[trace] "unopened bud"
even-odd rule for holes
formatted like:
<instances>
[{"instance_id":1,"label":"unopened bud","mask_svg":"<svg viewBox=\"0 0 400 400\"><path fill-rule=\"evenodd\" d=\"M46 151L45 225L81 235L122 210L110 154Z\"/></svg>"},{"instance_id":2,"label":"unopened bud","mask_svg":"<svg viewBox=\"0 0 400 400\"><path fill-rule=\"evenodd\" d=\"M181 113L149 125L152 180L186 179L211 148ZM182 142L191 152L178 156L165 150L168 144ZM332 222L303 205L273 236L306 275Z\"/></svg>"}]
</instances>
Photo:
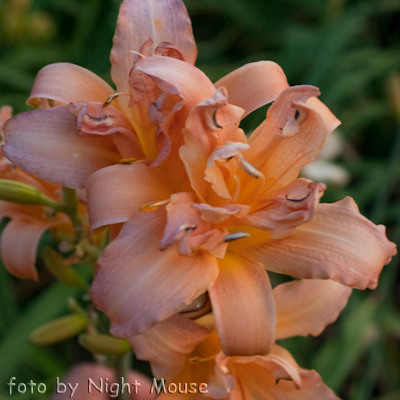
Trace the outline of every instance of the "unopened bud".
<instances>
[{"instance_id":1,"label":"unopened bud","mask_svg":"<svg viewBox=\"0 0 400 400\"><path fill-rule=\"evenodd\" d=\"M41 346L54 344L75 336L84 330L88 322L88 317L81 314L72 314L52 321L38 328L28 336L28 342L35 345L41 345Z\"/></svg>"},{"instance_id":2,"label":"unopened bud","mask_svg":"<svg viewBox=\"0 0 400 400\"><path fill-rule=\"evenodd\" d=\"M114 337L109 335L93 334L80 334L78 341L80 345L90 352L95 354L110 355L123 355L132 348L128 340Z\"/></svg>"},{"instance_id":3,"label":"unopened bud","mask_svg":"<svg viewBox=\"0 0 400 400\"><path fill-rule=\"evenodd\" d=\"M66 210L65 206L53 200L45 195L34 187L20 182L6 179L0 179L0 200L8 201L20 204L33 205L41 205L50 207L58 211L65 212Z\"/></svg>"},{"instance_id":4,"label":"unopened bud","mask_svg":"<svg viewBox=\"0 0 400 400\"><path fill-rule=\"evenodd\" d=\"M63 263L63 257L59 253L54 250L50 248L46 248L42 254L43 260L46 267L50 274L60 281L69 286L82 288L86 290L89 288L88 286L77 272L73 268L72 266Z\"/></svg>"}]
</instances>

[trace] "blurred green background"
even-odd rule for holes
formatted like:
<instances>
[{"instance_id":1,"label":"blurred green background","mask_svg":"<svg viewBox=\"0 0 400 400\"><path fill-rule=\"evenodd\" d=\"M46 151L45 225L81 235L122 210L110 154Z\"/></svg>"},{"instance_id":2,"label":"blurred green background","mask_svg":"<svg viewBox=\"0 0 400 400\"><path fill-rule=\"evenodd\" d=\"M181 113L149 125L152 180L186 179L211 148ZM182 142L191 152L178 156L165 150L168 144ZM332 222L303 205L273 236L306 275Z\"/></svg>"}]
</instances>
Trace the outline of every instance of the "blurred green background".
<instances>
[{"instance_id":1,"label":"blurred green background","mask_svg":"<svg viewBox=\"0 0 400 400\"><path fill-rule=\"evenodd\" d=\"M400 98L400 79L396 79L396 73L400 73L400 0L185 0L191 17L199 52L197 64L213 81L245 63L260 60L278 61L286 73L290 84L314 84L322 90L321 98L341 120L342 149L336 157L335 164L346 169L350 177L345 185L331 184L321 201L332 202L351 195L359 205L362 213L375 222L388 226L388 237L396 243L400 243L400 99L396 105L392 95L396 87ZM11 104L17 114L30 108L24 105L38 70L49 63L67 61L86 67L110 82L109 56L120 0L0 0L0 105ZM395 258L383 271L376 291L354 292L347 307L335 324L328 327L320 337L294 338L283 342L302 367L316 369L331 388L344 399L359 400L400 400L400 291L399 258ZM54 281L42 270L40 284L13 279L4 269L0 267L0 399L9 398L7 382L11 376L17 376L17 382L46 382L49 386L76 361L91 358L71 340L48 348L36 348L25 343L26 333L43 323L64 313L66 309L66 297L80 293ZM245 119L243 126L249 132L266 116L265 107ZM21 399L42 398L46 396L25 394L12 396ZM145 369L144 363L136 362L136 368Z\"/></svg>"}]
</instances>

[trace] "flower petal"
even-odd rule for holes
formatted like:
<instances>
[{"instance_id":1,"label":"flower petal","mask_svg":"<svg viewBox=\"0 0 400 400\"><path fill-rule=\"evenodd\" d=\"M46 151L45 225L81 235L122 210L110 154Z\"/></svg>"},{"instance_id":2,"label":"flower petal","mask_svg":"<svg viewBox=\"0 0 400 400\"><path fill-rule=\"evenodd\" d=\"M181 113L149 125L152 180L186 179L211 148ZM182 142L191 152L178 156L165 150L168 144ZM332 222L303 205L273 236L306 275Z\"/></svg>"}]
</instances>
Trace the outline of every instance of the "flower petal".
<instances>
[{"instance_id":1,"label":"flower petal","mask_svg":"<svg viewBox=\"0 0 400 400\"><path fill-rule=\"evenodd\" d=\"M275 307L272 291L268 276L261 266L236 255L228 252L223 260L219 260L220 274L214 285L209 290L213 311L222 349L227 356L242 355L248 356L258 354L265 354L269 352L274 341L276 320Z\"/></svg>"},{"instance_id":2,"label":"flower petal","mask_svg":"<svg viewBox=\"0 0 400 400\"><path fill-rule=\"evenodd\" d=\"M145 159L144 155L138 138L134 129L127 117L122 112L111 106L104 107L103 103L93 102L83 103L85 102L69 103L67 110L77 116L77 127L79 136L102 136L113 135L113 140L117 147L123 158L130 158Z\"/></svg>"},{"instance_id":3,"label":"flower petal","mask_svg":"<svg viewBox=\"0 0 400 400\"><path fill-rule=\"evenodd\" d=\"M326 128L318 114L312 109L303 104L311 96L319 95L318 89L312 86L304 85L287 88L267 111L267 119L261 131L251 143L250 149L245 152L244 156L252 165L263 173L267 180L273 178L273 182L263 188L266 191L286 185L296 178L301 167L315 159L324 142L327 133Z\"/></svg>"},{"instance_id":4,"label":"flower petal","mask_svg":"<svg viewBox=\"0 0 400 400\"><path fill-rule=\"evenodd\" d=\"M331 279L345 285L362 290L366 288L374 289L378 282L378 277L383 266L389 263L392 257L397 253L395 244L386 238L384 225L377 226L360 214L354 200L348 197L341 201L331 204L320 204L312 220L298 227L292 235L283 239L273 240L269 239L267 235L255 230L251 232L251 237L242 239L230 244L230 250L250 260L264 264L268 270L305 279Z\"/></svg>"},{"instance_id":5,"label":"flower petal","mask_svg":"<svg viewBox=\"0 0 400 400\"><path fill-rule=\"evenodd\" d=\"M305 336L310 334L317 337L325 328L329 324L335 321L340 313L346 305L352 289L331 280L314 280L302 280L289 282L281 284L274 288L273 292L275 300L277 316L276 339L282 339L297 336Z\"/></svg>"},{"instance_id":6,"label":"flower petal","mask_svg":"<svg viewBox=\"0 0 400 400\"><path fill-rule=\"evenodd\" d=\"M244 117L253 111L275 100L281 92L289 86L285 74L279 65L271 61L261 61L247 64L235 70L222 78L215 83L216 88L223 86L227 88L229 97L228 98L229 103L239 106L245 110Z\"/></svg>"},{"instance_id":7,"label":"flower petal","mask_svg":"<svg viewBox=\"0 0 400 400\"><path fill-rule=\"evenodd\" d=\"M153 46L157 46L162 42L169 42L175 45L183 54L188 62L194 64L197 56L197 50L193 36L191 22L184 5L181 0L165 0L161 1L143 0L124 0L121 5L119 12L110 58L112 64L111 75L113 80L117 87L117 90L125 92L129 91L128 77L134 60L134 54L130 53L130 50L138 51L142 45L150 38L155 42Z\"/></svg>"},{"instance_id":8,"label":"flower petal","mask_svg":"<svg viewBox=\"0 0 400 400\"><path fill-rule=\"evenodd\" d=\"M327 129L328 134L338 127L341 123L325 104L320 100L316 97L311 97L306 101L306 105L310 107L319 114L325 125Z\"/></svg>"},{"instance_id":9,"label":"flower petal","mask_svg":"<svg viewBox=\"0 0 400 400\"><path fill-rule=\"evenodd\" d=\"M7 158L28 172L45 180L68 187L79 189L84 187L87 177L94 172L99 169L118 162L120 157L110 137L77 137L76 117L67 111L65 107L54 107L49 109L29 111L18 115L8 120L4 127L6 142L2 149Z\"/></svg>"},{"instance_id":10,"label":"flower petal","mask_svg":"<svg viewBox=\"0 0 400 400\"><path fill-rule=\"evenodd\" d=\"M225 88L221 87L214 93L212 97L203 101L191 110L189 115L185 123L185 127L183 131L185 144L179 148L179 153L180 157L183 161L193 189L200 198L204 200L209 184L204 179L204 172L207 167L207 161L218 144L224 145L227 141L247 143L247 141L243 131L238 128L239 122L243 113L243 110L227 103L227 93Z\"/></svg>"},{"instance_id":11,"label":"flower petal","mask_svg":"<svg viewBox=\"0 0 400 400\"><path fill-rule=\"evenodd\" d=\"M260 199L253 207L254 211L243 219L243 225L250 225L269 232L273 239L282 238L291 234L297 226L311 220L316 208L323 193L326 188L325 184L313 182L306 179L296 179L288 185L281 189L274 191L270 194L270 199Z\"/></svg>"},{"instance_id":12,"label":"flower petal","mask_svg":"<svg viewBox=\"0 0 400 400\"><path fill-rule=\"evenodd\" d=\"M180 256L173 245L163 252L158 249L165 223L165 210L157 210L152 212L140 213L126 223L118 236L103 252L98 261L98 267L96 276L92 285L91 294L95 307L104 312L112 321L111 333L116 336L123 337L128 337L142 332L159 322L178 312L193 301L196 297L205 292L214 282L218 274L218 266L215 258L207 252L200 251L191 256Z\"/></svg>"},{"instance_id":13,"label":"flower petal","mask_svg":"<svg viewBox=\"0 0 400 400\"><path fill-rule=\"evenodd\" d=\"M162 201L168 199L171 195L171 189L168 184L169 180L164 171L158 168L150 168L143 164L122 165L120 164L104 168L96 172L89 177L86 184L89 219L92 231L103 226L125 222L138 213L140 208L148 203Z\"/></svg>"},{"instance_id":14,"label":"flower petal","mask_svg":"<svg viewBox=\"0 0 400 400\"><path fill-rule=\"evenodd\" d=\"M164 320L141 334L130 337L129 340L135 352L136 357L141 360L150 361L153 374L158 380L162 378L169 380L175 377L184 367L188 360L189 355L198 344L205 339L210 332L196 323L179 314L177 314Z\"/></svg>"},{"instance_id":15,"label":"flower petal","mask_svg":"<svg viewBox=\"0 0 400 400\"><path fill-rule=\"evenodd\" d=\"M37 247L41 237L44 232L49 226L48 221L47 221L27 217L23 218L17 218L10 221L7 225L2 234L0 248L1 256L5 267L10 273L19 278L37 280L37 273L35 268Z\"/></svg>"},{"instance_id":16,"label":"flower petal","mask_svg":"<svg viewBox=\"0 0 400 400\"><path fill-rule=\"evenodd\" d=\"M58 101L67 104L71 102L85 101L88 102L105 102L115 91L103 80L95 74L88 70L79 66L68 63L57 63L48 65L41 69L36 77L31 93L27 101L27 104L34 107L38 107L41 103L40 99L49 99Z\"/></svg>"}]
</instances>

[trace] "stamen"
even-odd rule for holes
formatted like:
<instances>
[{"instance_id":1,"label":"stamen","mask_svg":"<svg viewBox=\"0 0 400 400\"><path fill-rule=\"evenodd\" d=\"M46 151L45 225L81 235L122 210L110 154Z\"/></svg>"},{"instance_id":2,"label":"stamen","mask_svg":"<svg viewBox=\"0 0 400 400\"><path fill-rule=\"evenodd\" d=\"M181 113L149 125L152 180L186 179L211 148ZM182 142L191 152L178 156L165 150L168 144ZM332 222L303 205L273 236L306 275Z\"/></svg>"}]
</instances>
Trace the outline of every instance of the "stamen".
<instances>
[{"instance_id":1,"label":"stamen","mask_svg":"<svg viewBox=\"0 0 400 400\"><path fill-rule=\"evenodd\" d=\"M234 194L233 194L231 203L236 203L237 200L239 196L241 188L241 184L240 180L236 174L235 173L234 177L233 177L236 182L236 188Z\"/></svg>"},{"instance_id":2,"label":"stamen","mask_svg":"<svg viewBox=\"0 0 400 400\"><path fill-rule=\"evenodd\" d=\"M185 232L187 232L197 229L197 225L183 224L179 229L180 231L185 230Z\"/></svg>"},{"instance_id":3,"label":"stamen","mask_svg":"<svg viewBox=\"0 0 400 400\"><path fill-rule=\"evenodd\" d=\"M153 203L149 203L144 205L140 207L140 211L144 212L156 210L159 206L170 203L171 201L172 200L168 199L163 201Z\"/></svg>"},{"instance_id":4,"label":"stamen","mask_svg":"<svg viewBox=\"0 0 400 400\"><path fill-rule=\"evenodd\" d=\"M241 168L243 170L251 176L257 179L263 175L260 171L259 171L249 162L241 155L243 154L238 154L237 159L238 157L239 165Z\"/></svg>"},{"instance_id":5,"label":"stamen","mask_svg":"<svg viewBox=\"0 0 400 400\"><path fill-rule=\"evenodd\" d=\"M208 292L206 292L194 299L193 302L188 305L179 312L179 313L192 320L195 320L204 316L211 312L212 308Z\"/></svg>"},{"instance_id":6,"label":"stamen","mask_svg":"<svg viewBox=\"0 0 400 400\"><path fill-rule=\"evenodd\" d=\"M288 195L285 196L286 200L294 202L301 202L305 200L310 196L311 192L309 192L305 197L298 199L292 199L288 198Z\"/></svg>"},{"instance_id":7,"label":"stamen","mask_svg":"<svg viewBox=\"0 0 400 400\"><path fill-rule=\"evenodd\" d=\"M217 128L222 129L223 127L219 125L217 121L216 116L218 110L214 110L216 111L213 114L213 120L214 124Z\"/></svg>"},{"instance_id":8,"label":"stamen","mask_svg":"<svg viewBox=\"0 0 400 400\"><path fill-rule=\"evenodd\" d=\"M224 242L229 242L243 238L247 237L251 237L249 236L251 235L245 232L235 232L237 233L230 234L226 236L225 235Z\"/></svg>"},{"instance_id":9,"label":"stamen","mask_svg":"<svg viewBox=\"0 0 400 400\"><path fill-rule=\"evenodd\" d=\"M299 118L300 114L299 108L298 110L297 108L295 112L294 119L297 120Z\"/></svg>"},{"instance_id":10,"label":"stamen","mask_svg":"<svg viewBox=\"0 0 400 400\"><path fill-rule=\"evenodd\" d=\"M132 50L130 50L130 54L131 53L138 55L143 58L146 58L145 55L142 54L142 53Z\"/></svg>"},{"instance_id":11,"label":"stamen","mask_svg":"<svg viewBox=\"0 0 400 400\"><path fill-rule=\"evenodd\" d=\"M108 98L103 104L103 107L106 107L110 105L112 101L121 95L127 96L131 96L130 95L129 93L121 92L119 93L115 93Z\"/></svg>"},{"instance_id":12,"label":"stamen","mask_svg":"<svg viewBox=\"0 0 400 400\"><path fill-rule=\"evenodd\" d=\"M127 158L119 160L118 164L130 165L134 162L138 160L137 159L133 157L131 158Z\"/></svg>"},{"instance_id":13,"label":"stamen","mask_svg":"<svg viewBox=\"0 0 400 400\"><path fill-rule=\"evenodd\" d=\"M106 118L107 120L107 115L103 115L102 117L94 117L90 115L87 113L84 114L89 117L92 120L99 122L104 121Z\"/></svg>"}]
</instances>

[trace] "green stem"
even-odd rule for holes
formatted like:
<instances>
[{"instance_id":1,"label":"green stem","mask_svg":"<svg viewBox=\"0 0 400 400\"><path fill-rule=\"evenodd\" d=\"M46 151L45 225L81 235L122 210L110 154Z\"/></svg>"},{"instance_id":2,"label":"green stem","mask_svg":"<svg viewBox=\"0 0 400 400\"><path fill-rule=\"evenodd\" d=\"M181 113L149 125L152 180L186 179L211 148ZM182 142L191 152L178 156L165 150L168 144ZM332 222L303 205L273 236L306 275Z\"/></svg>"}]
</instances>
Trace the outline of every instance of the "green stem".
<instances>
[{"instance_id":1,"label":"green stem","mask_svg":"<svg viewBox=\"0 0 400 400\"><path fill-rule=\"evenodd\" d=\"M115 366L115 369L117 381L122 378L124 378L124 382L128 382L128 372L131 366L130 364L131 358L131 351L128 351L127 353L120 357L118 359ZM127 390L125 390L122 394L122 389L117 396L117 400L128 400L131 398Z\"/></svg>"},{"instance_id":2,"label":"green stem","mask_svg":"<svg viewBox=\"0 0 400 400\"><path fill-rule=\"evenodd\" d=\"M82 236L83 232L83 227L82 222L79 216L78 209L78 199L77 195L76 190L63 187L63 195L64 203L67 209L67 213L73 225L76 236L75 240L78 242Z\"/></svg>"}]
</instances>

